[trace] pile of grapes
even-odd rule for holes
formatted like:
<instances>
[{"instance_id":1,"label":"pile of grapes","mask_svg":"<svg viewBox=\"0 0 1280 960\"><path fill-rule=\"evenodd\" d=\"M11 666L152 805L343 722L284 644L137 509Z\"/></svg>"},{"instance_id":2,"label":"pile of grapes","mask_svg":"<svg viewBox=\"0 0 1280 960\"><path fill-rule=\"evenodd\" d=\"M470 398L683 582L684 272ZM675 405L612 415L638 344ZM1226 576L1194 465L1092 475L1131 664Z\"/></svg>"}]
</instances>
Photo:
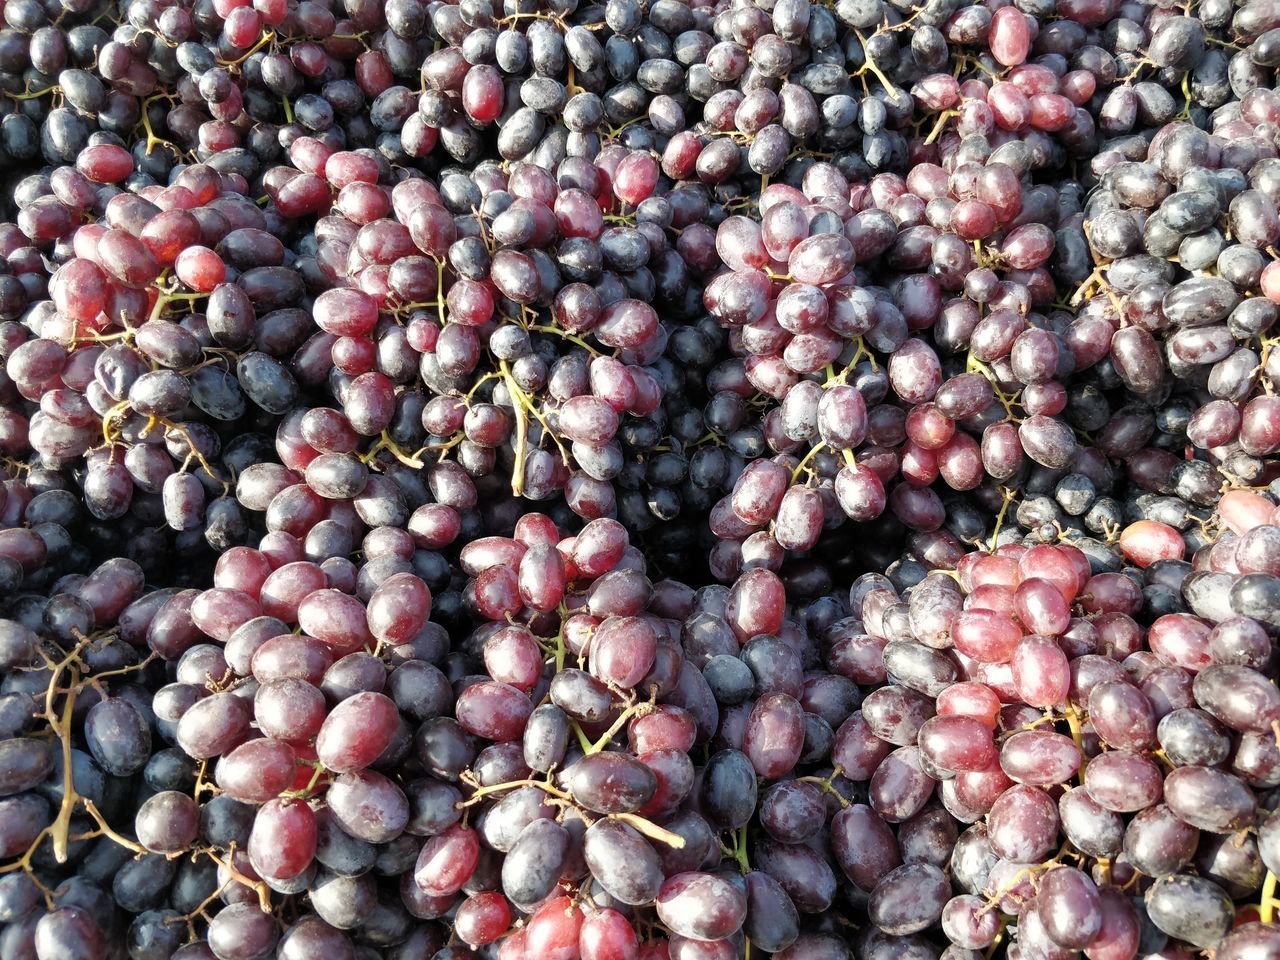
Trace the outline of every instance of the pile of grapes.
<instances>
[{"instance_id":1,"label":"pile of grapes","mask_svg":"<svg viewBox=\"0 0 1280 960\"><path fill-rule=\"evenodd\" d=\"M1280 0L2 0L0 55L0 960L1151 960L1280 960Z\"/></svg>"}]
</instances>

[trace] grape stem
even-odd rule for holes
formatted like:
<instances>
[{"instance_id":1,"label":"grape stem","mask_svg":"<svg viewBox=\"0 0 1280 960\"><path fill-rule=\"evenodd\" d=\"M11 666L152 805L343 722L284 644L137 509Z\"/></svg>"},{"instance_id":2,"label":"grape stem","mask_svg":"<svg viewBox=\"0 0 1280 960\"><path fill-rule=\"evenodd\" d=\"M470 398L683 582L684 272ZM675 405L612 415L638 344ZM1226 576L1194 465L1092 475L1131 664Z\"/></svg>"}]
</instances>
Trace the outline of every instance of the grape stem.
<instances>
[{"instance_id":1,"label":"grape stem","mask_svg":"<svg viewBox=\"0 0 1280 960\"><path fill-rule=\"evenodd\" d=\"M456 809L464 809L477 803L484 797L491 794L523 787L535 787L559 799L566 800L572 799L570 794L557 788L547 781L529 778L476 787L468 799L455 804Z\"/></svg>"},{"instance_id":2,"label":"grape stem","mask_svg":"<svg viewBox=\"0 0 1280 960\"><path fill-rule=\"evenodd\" d=\"M798 782L808 782L816 784L822 792L834 796L841 807L846 809L852 806L851 802L833 787L835 778L843 774L842 766L836 765L828 777L806 776L797 778Z\"/></svg>"},{"instance_id":3,"label":"grape stem","mask_svg":"<svg viewBox=\"0 0 1280 960\"><path fill-rule=\"evenodd\" d=\"M383 430L379 438L369 450L358 459L367 464L372 463L378 453L384 450L388 451L401 463L414 469L422 469L426 464L417 455L431 448L427 447L411 455L404 453L392 439L387 431Z\"/></svg>"},{"instance_id":4,"label":"grape stem","mask_svg":"<svg viewBox=\"0 0 1280 960\"><path fill-rule=\"evenodd\" d=\"M527 416L532 415L542 427L546 435L550 437L556 445L567 468L571 463L568 452L528 395L514 378L508 361L500 360L500 374L511 396L517 415L517 431L516 462L513 469L512 482L513 495L519 496L523 494L524 476L524 465L527 442Z\"/></svg>"},{"instance_id":5,"label":"grape stem","mask_svg":"<svg viewBox=\"0 0 1280 960\"><path fill-rule=\"evenodd\" d=\"M1058 722L1061 718L1054 716L1052 712L1046 710L1045 714L1035 720L1021 725L1015 728L1005 731L999 735L996 742L1002 742L1018 733L1036 729L1045 723L1052 724Z\"/></svg>"},{"instance_id":6,"label":"grape stem","mask_svg":"<svg viewBox=\"0 0 1280 960\"><path fill-rule=\"evenodd\" d=\"M155 304L149 317L149 321L159 320L169 303L177 301L185 301L189 302L208 297L209 293L181 293L169 291L160 291Z\"/></svg>"},{"instance_id":7,"label":"grape stem","mask_svg":"<svg viewBox=\"0 0 1280 960\"><path fill-rule=\"evenodd\" d=\"M128 340L136 333L132 328L112 334L96 334L73 338L68 345L77 346L88 343L104 343L113 342L121 340Z\"/></svg>"},{"instance_id":8,"label":"grape stem","mask_svg":"<svg viewBox=\"0 0 1280 960\"><path fill-rule=\"evenodd\" d=\"M997 376L989 365L978 358L970 351L966 360L966 371L970 373L978 373L985 377L991 385L995 397L1005 410L1006 414L1006 421L1016 423L1021 422L1021 418L1014 413L1013 407L1018 404L1021 391L1017 391L1011 395L1004 392L1000 387Z\"/></svg>"},{"instance_id":9,"label":"grape stem","mask_svg":"<svg viewBox=\"0 0 1280 960\"><path fill-rule=\"evenodd\" d=\"M445 263L443 257L436 257L437 274L437 283L436 304L438 321L442 330L446 324L445 313L444 273ZM483 222L482 218L477 218L482 224Z\"/></svg>"},{"instance_id":10,"label":"grape stem","mask_svg":"<svg viewBox=\"0 0 1280 960\"><path fill-rule=\"evenodd\" d=\"M1007 929L1007 923L1002 914L1002 920L1001 925L992 943L984 955L984 960L990 960L995 954L1003 940Z\"/></svg>"},{"instance_id":11,"label":"grape stem","mask_svg":"<svg viewBox=\"0 0 1280 960\"><path fill-rule=\"evenodd\" d=\"M97 687L101 680L105 678L127 674L141 670L157 659L159 655L153 650L147 657L135 664L95 674L86 679L86 684Z\"/></svg>"},{"instance_id":12,"label":"grape stem","mask_svg":"<svg viewBox=\"0 0 1280 960\"><path fill-rule=\"evenodd\" d=\"M168 146L177 156L182 156L183 152L175 145L169 141L156 136L150 120L148 109L152 103L162 99L172 101L172 97L165 94L158 94L143 101L141 112L141 120L144 130L146 143L145 150L145 155L150 156L154 148L159 145Z\"/></svg>"},{"instance_id":13,"label":"grape stem","mask_svg":"<svg viewBox=\"0 0 1280 960\"><path fill-rule=\"evenodd\" d=\"M571 718L570 723L579 743L579 745L585 755L591 753L592 744L576 719Z\"/></svg>"},{"instance_id":14,"label":"grape stem","mask_svg":"<svg viewBox=\"0 0 1280 960\"><path fill-rule=\"evenodd\" d=\"M865 60L864 65L856 72L860 74L869 71L881 82L885 89L895 100L899 99L900 93L891 80L883 73L867 50L867 40L860 31L854 30L855 35L862 46Z\"/></svg>"},{"instance_id":15,"label":"grape stem","mask_svg":"<svg viewBox=\"0 0 1280 960\"><path fill-rule=\"evenodd\" d=\"M554 638L555 646L554 652L555 662L555 671L558 673L563 670L567 651L563 629L563 625ZM562 619L568 614L567 608L562 601L560 605L560 615Z\"/></svg>"},{"instance_id":16,"label":"grape stem","mask_svg":"<svg viewBox=\"0 0 1280 960\"><path fill-rule=\"evenodd\" d=\"M274 31L268 30L263 33L261 38L247 51L241 56L233 60L224 60L219 57L219 64L230 67L237 66L244 62L257 51L275 39L275 35Z\"/></svg>"},{"instance_id":17,"label":"grape stem","mask_svg":"<svg viewBox=\"0 0 1280 960\"><path fill-rule=\"evenodd\" d=\"M24 463L11 457L4 457L0 459L0 465L12 477L17 478L26 476L33 468L31 464Z\"/></svg>"},{"instance_id":18,"label":"grape stem","mask_svg":"<svg viewBox=\"0 0 1280 960\"><path fill-rule=\"evenodd\" d=\"M988 551L994 553L997 547L1000 530L1009 508L1016 498L1018 490L1008 487L999 487L1002 498L1002 504L995 521Z\"/></svg>"},{"instance_id":19,"label":"grape stem","mask_svg":"<svg viewBox=\"0 0 1280 960\"><path fill-rule=\"evenodd\" d=\"M503 379L511 393L516 415L516 429L515 460L512 471L511 489L514 496L519 497L523 495L528 430L527 407L523 400L523 392L515 383L507 360L501 360L500 366Z\"/></svg>"},{"instance_id":20,"label":"grape stem","mask_svg":"<svg viewBox=\"0 0 1280 960\"><path fill-rule=\"evenodd\" d=\"M476 787L469 798L455 804L455 808L464 811L491 794L524 787L532 787L540 789L565 805L574 805L574 799L571 794L554 786L547 780L530 778ZM611 819L615 819L626 824L649 838L662 842L676 849L682 849L685 845L684 838L659 826L648 819L632 813L613 813L606 816Z\"/></svg>"},{"instance_id":21,"label":"grape stem","mask_svg":"<svg viewBox=\"0 0 1280 960\"><path fill-rule=\"evenodd\" d=\"M857 348L853 359L836 374L833 365L828 365L824 371L827 378L822 385L824 389L837 385L845 384L849 373L853 371L859 362L865 357L874 373L878 370L878 365L872 352L867 348L863 336L854 337Z\"/></svg>"},{"instance_id":22,"label":"grape stem","mask_svg":"<svg viewBox=\"0 0 1280 960\"><path fill-rule=\"evenodd\" d=\"M646 818L630 813L616 813L607 815L609 819L614 819L624 823L651 839L659 841L675 849L683 849L685 845L684 838L659 826Z\"/></svg>"},{"instance_id":23,"label":"grape stem","mask_svg":"<svg viewBox=\"0 0 1280 960\"><path fill-rule=\"evenodd\" d=\"M952 118L959 115L959 110L944 110L939 115L931 131L925 139L923 144L928 145L933 143L941 134L947 121Z\"/></svg>"},{"instance_id":24,"label":"grape stem","mask_svg":"<svg viewBox=\"0 0 1280 960\"><path fill-rule=\"evenodd\" d=\"M826 443L823 441L819 441L806 454L793 471L791 477L791 484L795 484L800 474L817 454L826 448Z\"/></svg>"},{"instance_id":25,"label":"grape stem","mask_svg":"<svg viewBox=\"0 0 1280 960\"><path fill-rule=\"evenodd\" d=\"M80 798L86 810L97 823L97 828L91 831L71 837L73 841L85 840L100 836L105 836L117 844L141 855L149 852L145 848L114 830L107 822L92 800L85 798ZM171 860L175 855L170 855Z\"/></svg>"},{"instance_id":26,"label":"grape stem","mask_svg":"<svg viewBox=\"0 0 1280 960\"><path fill-rule=\"evenodd\" d=\"M1069 700L1065 702L1065 716L1071 736L1081 753L1081 760L1078 773L1082 781L1089 761L1084 749L1081 719L1080 715L1073 704Z\"/></svg>"},{"instance_id":27,"label":"grape stem","mask_svg":"<svg viewBox=\"0 0 1280 960\"><path fill-rule=\"evenodd\" d=\"M220 857L210 848L206 848L203 852L219 866L225 870L230 878L251 889L257 893L260 910L265 913L271 913L270 888L262 881L254 881L237 869L234 864L234 857L236 844L233 840L229 846L229 854L225 860Z\"/></svg>"},{"instance_id":28,"label":"grape stem","mask_svg":"<svg viewBox=\"0 0 1280 960\"><path fill-rule=\"evenodd\" d=\"M1023 880L1034 877L1038 874L1060 863L1071 851L1071 841L1064 841L1063 845L1053 857L1046 861L1023 868L1013 875L1006 884L987 899L986 905L978 911L978 916L984 915L992 910L997 908L1001 900L1015 889Z\"/></svg>"},{"instance_id":29,"label":"grape stem","mask_svg":"<svg viewBox=\"0 0 1280 960\"><path fill-rule=\"evenodd\" d=\"M534 12L522 12L518 11L510 15L498 19L494 22L501 25L518 24L521 19L532 20L548 20L566 29L565 21L559 15Z\"/></svg>"},{"instance_id":30,"label":"grape stem","mask_svg":"<svg viewBox=\"0 0 1280 960\"><path fill-rule=\"evenodd\" d=\"M189 451L187 461L194 457L210 478L216 480L222 484L225 494L229 493L231 489L230 484L218 474L200 451L186 426L163 417L153 417L152 421L165 427L166 431L172 430L184 439ZM152 428L150 422L144 434Z\"/></svg>"},{"instance_id":31,"label":"grape stem","mask_svg":"<svg viewBox=\"0 0 1280 960\"><path fill-rule=\"evenodd\" d=\"M55 908L54 893L41 881L32 868L31 859L45 837L49 835L49 828L46 827L38 833L35 839L27 850L17 859L13 862L0 867L0 875L22 870L41 892L45 900L47 908L51 911Z\"/></svg>"},{"instance_id":32,"label":"grape stem","mask_svg":"<svg viewBox=\"0 0 1280 960\"><path fill-rule=\"evenodd\" d=\"M71 750L71 723L75 702L79 688L79 673L73 662L89 640L83 639L68 656L54 665L46 696L44 715L53 734L60 742L63 766L64 783L59 811L50 830L55 858L58 863L66 863L68 856L70 819L77 802L80 798L74 787ZM59 689L59 678L63 670L69 667L72 684L66 690L66 699L60 715L55 710L53 701Z\"/></svg>"},{"instance_id":33,"label":"grape stem","mask_svg":"<svg viewBox=\"0 0 1280 960\"><path fill-rule=\"evenodd\" d=\"M621 730L632 717L643 717L653 712L655 708L652 701L637 702L628 706L598 740L584 748L584 754L589 755L601 752L612 742L612 738Z\"/></svg>"},{"instance_id":34,"label":"grape stem","mask_svg":"<svg viewBox=\"0 0 1280 960\"><path fill-rule=\"evenodd\" d=\"M228 876L225 880L223 880L211 894L196 907L185 915L173 917L166 917L164 923L171 924L185 923L189 938L196 939L196 931L194 923L197 918L209 920L206 908L219 897L230 883L232 878Z\"/></svg>"},{"instance_id":35,"label":"grape stem","mask_svg":"<svg viewBox=\"0 0 1280 960\"><path fill-rule=\"evenodd\" d=\"M207 792L217 792L216 786L207 782L205 778L207 773L207 760L202 760L197 771L196 781L192 791L193 797L198 801L202 793Z\"/></svg>"},{"instance_id":36,"label":"grape stem","mask_svg":"<svg viewBox=\"0 0 1280 960\"><path fill-rule=\"evenodd\" d=\"M41 716L48 724L50 733L59 741L63 770L62 798L54 822L40 831L24 854L13 862L0 867L0 874L21 870L28 874L45 895L52 909L51 894L32 872L30 859L46 838L52 838L54 858L59 864L67 862L69 843L106 835L115 842L137 853L147 852L135 842L123 837L110 826L91 800L78 794L74 786L71 750L71 724L78 692L86 685L95 685L103 678L140 669L153 659L154 655L138 664L82 679L79 668L79 655L93 640L76 632L77 644L70 652L57 661L42 653L50 674ZM94 830L73 836L70 832L71 819L77 805L82 805L98 827ZM59 693L66 697L59 710L55 701ZM65 672L69 677L69 683L64 687L61 681Z\"/></svg>"},{"instance_id":37,"label":"grape stem","mask_svg":"<svg viewBox=\"0 0 1280 960\"><path fill-rule=\"evenodd\" d=\"M747 849L747 828L745 824L733 833L734 839L734 844L732 848L721 845L725 855L736 861L740 870L744 875L751 872Z\"/></svg>"},{"instance_id":38,"label":"grape stem","mask_svg":"<svg viewBox=\"0 0 1280 960\"><path fill-rule=\"evenodd\" d=\"M14 101L21 101L34 99L51 94L59 94L63 91L60 85L55 84L48 87L33 91L29 90L20 94L5 92L5 96Z\"/></svg>"},{"instance_id":39,"label":"grape stem","mask_svg":"<svg viewBox=\"0 0 1280 960\"><path fill-rule=\"evenodd\" d=\"M327 770L321 762L316 762L313 768L313 772L309 781L301 790L287 791L280 795L282 799L294 799L303 800L307 799L315 788Z\"/></svg>"},{"instance_id":40,"label":"grape stem","mask_svg":"<svg viewBox=\"0 0 1280 960\"><path fill-rule=\"evenodd\" d=\"M503 374L496 372L490 372L479 378L464 397L464 401L469 403L481 386L492 380L501 378Z\"/></svg>"},{"instance_id":41,"label":"grape stem","mask_svg":"<svg viewBox=\"0 0 1280 960\"><path fill-rule=\"evenodd\" d=\"M127 399L115 404L104 413L102 419L104 444L109 447L114 446L117 441L111 431L111 424L112 420L123 416L128 410L129 405Z\"/></svg>"},{"instance_id":42,"label":"grape stem","mask_svg":"<svg viewBox=\"0 0 1280 960\"><path fill-rule=\"evenodd\" d=\"M1276 907L1280 905L1280 900L1276 899L1277 875L1268 869L1262 888L1259 904L1259 912L1260 920L1264 923L1270 923L1274 920Z\"/></svg>"},{"instance_id":43,"label":"grape stem","mask_svg":"<svg viewBox=\"0 0 1280 960\"><path fill-rule=\"evenodd\" d=\"M616 140L624 129L645 119L644 115L625 122L618 126L614 127L608 127L605 132L604 137L607 141Z\"/></svg>"},{"instance_id":44,"label":"grape stem","mask_svg":"<svg viewBox=\"0 0 1280 960\"><path fill-rule=\"evenodd\" d=\"M603 356L603 354L582 338L551 325L529 324L524 328L531 332L539 332L554 335L573 343L585 350L593 356Z\"/></svg>"}]
</instances>

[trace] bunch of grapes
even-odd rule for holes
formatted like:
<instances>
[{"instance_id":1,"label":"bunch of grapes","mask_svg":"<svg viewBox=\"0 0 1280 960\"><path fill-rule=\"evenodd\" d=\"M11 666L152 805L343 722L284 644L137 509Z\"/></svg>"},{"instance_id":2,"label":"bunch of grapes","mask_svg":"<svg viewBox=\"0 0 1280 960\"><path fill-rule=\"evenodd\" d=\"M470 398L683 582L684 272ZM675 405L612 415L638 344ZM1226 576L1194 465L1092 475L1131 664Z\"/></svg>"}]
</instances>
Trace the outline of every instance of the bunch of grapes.
<instances>
[{"instance_id":1,"label":"bunch of grapes","mask_svg":"<svg viewBox=\"0 0 1280 960\"><path fill-rule=\"evenodd\" d=\"M6 0L0 32L0 583L0 960L1072 960L1270 959L1280 953L1280 663L1280 438L1274 327L1280 302L1280 8L1275 1L965 0L503 0Z\"/></svg>"}]
</instances>

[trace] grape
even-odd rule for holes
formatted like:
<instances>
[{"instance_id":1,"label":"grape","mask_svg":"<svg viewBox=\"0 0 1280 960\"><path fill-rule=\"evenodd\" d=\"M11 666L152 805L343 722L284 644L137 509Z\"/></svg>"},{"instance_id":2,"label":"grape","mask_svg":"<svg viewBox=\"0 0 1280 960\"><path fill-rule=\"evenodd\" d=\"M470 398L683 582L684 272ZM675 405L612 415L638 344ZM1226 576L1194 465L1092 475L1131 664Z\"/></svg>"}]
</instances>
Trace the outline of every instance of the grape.
<instances>
[{"instance_id":1,"label":"grape","mask_svg":"<svg viewBox=\"0 0 1280 960\"><path fill-rule=\"evenodd\" d=\"M505 684L488 681L469 687L459 699L456 709L460 724L475 736L482 736L492 740L503 741L518 739L531 712L532 706L525 695L515 688Z\"/></svg>"},{"instance_id":2,"label":"grape","mask_svg":"<svg viewBox=\"0 0 1280 960\"><path fill-rule=\"evenodd\" d=\"M756 803L756 787L755 772L748 757L739 751L730 749L717 752L709 758L701 786L701 801L704 812L712 822L726 829L736 829L744 825L750 819Z\"/></svg>"},{"instance_id":3,"label":"grape","mask_svg":"<svg viewBox=\"0 0 1280 960\"><path fill-rule=\"evenodd\" d=\"M955 771L979 771L989 769L996 760L996 755L989 731L981 721L970 716L933 717L921 725L918 736L921 749L931 762L944 769Z\"/></svg>"},{"instance_id":4,"label":"grape","mask_svg":"<svg viewBox=\"0 0 1280 960\"><path fill-rule=\"evenodd\" d=\"M154 795L142 804L135 820L135 829L140 843L153 853L178 853L187 847L196 839L199 813L196 803L189 797L176 791L164 791Z\"/></svg>"},{"instance_id":5,"label":"grape","mask_svg":"<svg viewBox=\"0 0 1280 960\"><path fill-rule=\"evenodd\" d=\"M570 791L578 802L589 811L606 814L631 812L643 806L653 798L658 785L653 773L644 763L623 754L613 753L597 753L582 758L565 772Z\"/></svg>"},{"instance_id":6,"label":"grape","mask_svg":"<svg viewBox=\"0 0 1280 960\"><path fill-rule=\"evenodd\" d=\"M309 956L341 957L354 955L350 943L342 932L312 914L302 917L281 936L277 946L277 955L288 960L297 960Z\"/></svg>"},{"instance_id":7,"label":"grape","mask_svg":"<svg viewBox=\"0 0 1280 960\"><path fill-rule=\"evenodd\" d=\"M33 946L36 956L53 960L75 957L96 958L105 957L107 952L106 943L102 932L92 918L85 912L75 907L69 906L55 910L40 917L34 928Z\"/></svg>"},{"instance_id":8,"label":"grape","mask_svg":"<svg viewBox=\"0 0 1280 960\"><path fill-rule=\"evenodd\" d=\"M455 929L460 939L472 947L494 942L506 932L511 920L510 910L502 896L494 892L482 892L469 897L459 908L455 923ZM607 942L614 926L606 922L607 930L600 931L600 937Z\"/></svg>"},{"instance_id":9,"label":"grape","mask_svg":"<svg viewBox=\"0 0 1280 960\"><path fill-rule=\"evenodd\" d=\"M378 692L361 692L342 701L325 717L316 737L316 757L325 767L338 773L353 773L368 766L387 748L395 731L399 717L394 701Z\"/></svg>"},{"instance_id":10,"label":"grape","mask_svg":"<svg viewBox=\"0 0 1280 960\"><path fill-rule=\"evenodd\" d=\"M316 822L314 814L305 803L271 800L258 809L248 843L248 852L255 869L263 876L281 880L290 880L300 875L309 866L316 851Z\"/></svg>"},{"instance_id":11,"label":"grape","mask_svg":"<svg viewBox=\"0 0 1280 960\"><path fill-rule=\"evenodd\" d=\"M508 851L502 867L502 889L516 905L538 903L550 894L566 864L571 839L567 830L552 820L535 819L526 826Z\"/></svg>"},{"instance_id":12,"label":"grape","mask_svg":"<svg viewBox=\"0 0 1280 960\"><path fill-rule=\"evenodd\" d=\"M1214 664L1196 675L1193 690L1198 704L1231 729L1261 731L1270 729L1274 720L1279 719L1280 702L1275 699L1278 693L1274 685L1254 671L1244 667Z\"/></svg>"},{"instance_id":13,"label":"grape","mask_svg":"<svg viewBox=\"0 0 1280 960\"><path fill-rule=\"evenodd\" d=\"M775 879L800 913L820 913L832 904L836 891L836 877L829 864L806 846L781 844L769 841L757 845L758 868Z\"/></svg>"},{"instance_id":14,"label":"grape","mask_svg":"<svg viewBox=\"0 0 1280 960\"><path fill-rule=\"evenodd\" d=\"M217 693L199 700L183 713L178 725L177 736L179 744L188 754L201 759L230 752L248 737L250 718L254 709L247 701L230 693Z\"/></svg>"},{"instance_id":15,"label":"grape","mask_svg":"<svg viewBox=\"0 0 1280 960\"><path fill-rule=\"evenodd\" d=\"M1051 851L1058 826L1058 815L1054 804L1043 792L1024 785L1013 786L998 798L992 806L988 820L989 836L993 851L1008 860L1019 863L1039 862Z\"/></svg>"},{"instance_id":16,"label":"grape","mask_svg":"<svg viewBox=\"0 0 1280 960\"><path fill-rule=\"evenodd\" d=\"M211 922L207 936L210 949L218 960L235 960L257 956L276 946L278 931L270 915L262 913L256 904L246 903L237 903L228 906L219 912Z\"/></svg>"},{"instance_id":17,"label":"grape","mask_svg":"<svg viewBox=\"0 0 1280 960\"><path fill-rule=\"evenodd\" d=\"M221 758L216 769L217 785L228 795L237 800L253 803L265 803L291 787L296 775L296 753L289 744L267 738L247 741Z\"/></svg>"},{"instance_id":18,"label":"grape","mask_svg":"<svg viewBox=\"0 0 1280 960\"><path fill-rule=\"evenodd\" d=\"M1079 748L1068 736L1045 731L1024 731L1015 734L1005 741L1000 752L1000 768L1015 782L1044 785L1068 782L1080 767L1082 760Z\"/></svg>"},{"instance_id":19,"label":"grape","mask_svg":"<svg viewBox=\"0 0 1280 960\"><path fill-rule=\"evenodd\" d=\"M343 774L334 780L326 794L330 808L343 830L352 836L372 843L385 842L399 835L407 822L409 813L407 800L397 785L382 775L371 771L363 771L355 773Z\"/></svg>"},{"instance_id":20,"label":"grape","mask_svg":"<svg viewBox=\"0 0 1280 960\"><path fill-rule=\"evenodd\" d=\"M1201 878L1180 875L1156 881L1145 895L1148 914L1154 924L1164 932L1197 945L1216 944L1222 939L1230 925L1231 913L1229 899L1216 884Z\"/></svg>"},{"instance_id":21,"label":"grape","mask_svg":"<svg viewBox=\"0 0 1280 960\"><path fill-rule=\"evenodd\" d=\"M610 895L623 903L636 904L650 903L658 894L663 880L663 873L656 853L651 845L634 829L619 821L606 819L598 821L586 830L584 855L587 866L600 884Z\"/></svg>"},{"instance_id":22,"label":"grape","mask_svg":"<svg viewBox=\"0 0 1280 960\"><path fill-rule=\"evenodd\" d=\"M940 869L930 864L907 864L892 871L881 879L872 893L868 909L874 923L884 932L901 935L917 931L935 922L941 915L949 893Z\"/></svg>"},{"instance_id":23,"label":"grape","mask_svg":"<svg viewBox=\"0 0 1280 960\"><path fill-rule=\"evenodd\" d=\"M779 952L794 943L798 937L798 914L794 905L779 883L768 874L760 871L754 871L746 875L746 918L744 931L749 938L763 949L772 949Z\"/></svg>"},{"instance_id":24,"label":"grape","mask_svg":"<svg viewBox=\"0 0 1280 960\"><path fill-rule=\"evenodd\" d=\"M1086 949L1086 953L1091 959L1112 957L1136 949L1140 932L1138 918L1129 901L1112 887L1102 887L1098 894L1101 916L1101 926L1091 945Z\"/></svg>"},{"instance_id":25,"label":"grape","mask_svg":"<svg viewBox=\"0 0 1280 960\"><path fill-rule=\"evenodd\" d=\"M1143 810L1132 820L1125 832L1124 846L1126 855L1136 868L1150 876L1168 876L1174 874L1192 858L1199 835L1196 829L1177 817L1165 803Z\"/></svg>"},{"instance_id":26,"label":"grape","mask_svg":"<svg viewBox=\"0 0 1280 960\"><path fill-rule=\"evenodd\" d=\"M303 743L313 738L323 727L326 706L323 693L300 678L285 678L266 682L259 687L254 698L254 716L260 729L269 736L292 743Z\"/></svg>"},{"instance_id":27,"label":"grape","mask_svg":"<svg viewBox=\"0 0 1280 960\"><path fill-rule=\"evenodd\" d=\"M453 825L423 845L415 867L414 877L420 890L431 896L444 896L459 891L475 870L479 851L478 840L475 832L460 825Z\"/></svg>"},{"instance_id":28,"label":"grape","mask_svg":"<svg viewBox=\"0 0 1280 960\"><path fill-rule=\"evenodd\" d=\"M1070 867L1058 867L1049 871L1042 882L1036 900L1037 913L1047 935L1056 943L1069 948L1077 943L1087 947L1099 933L1103 920L1102 910L1097 891L1092 880L1082 872Z\"/></svg>"},{"instance_id":29,"label":"grape","mask_svg":"<svg viewBox=\"0 0 1280 960\"><path fill-rule=\"evenodd\" d=\"M1136 688L1128 684L1110 681L1098 684L1089 692L1089 713L1100 736L1112 746L1130 749L1140 749L1151 746L1155 739L1155 717L1150 701Z\"/></svg>"},{"instance_id":30,"label":"grape","mask_svg":"<svg viewBox=\"0 0 1280 960\"><path fill-rule=\"evenodd\" d=\"M799 704L785 693L771 693L757 700L747 721L743 737L743 750L758 775L767 778L775 778L793 768L798 762L804 743L803 712Z\"/></svg>"},{"instance_id":31,"label":"grape","mask_svg":"<svg viewBox=\"0 0 1280 960\"><path fill-rule=\"evenodd\" d=\"M1255 800L1242 781L1232 775L1209 767L1185 766L1171 772L1165 782L1165 796L1171 810L1180 818L1193 826L1215 833L1230 833L1251 823L1255 816Z\"/></svg>"},{"instance_id":32,"label":"grape","mask_svg":"<svg viewBox=\"0 0 1280 960\"><path fill-rule=\"evenodd\" d=\"M1163 786L1159 771L1153 762L1139 755L1123 751L1113 751L1091 760L1085 774L1084 785L1094 800L1106 809L1118 812L1135 812L1150 806L1159 800Z\"/></svg>"}]
</instances>

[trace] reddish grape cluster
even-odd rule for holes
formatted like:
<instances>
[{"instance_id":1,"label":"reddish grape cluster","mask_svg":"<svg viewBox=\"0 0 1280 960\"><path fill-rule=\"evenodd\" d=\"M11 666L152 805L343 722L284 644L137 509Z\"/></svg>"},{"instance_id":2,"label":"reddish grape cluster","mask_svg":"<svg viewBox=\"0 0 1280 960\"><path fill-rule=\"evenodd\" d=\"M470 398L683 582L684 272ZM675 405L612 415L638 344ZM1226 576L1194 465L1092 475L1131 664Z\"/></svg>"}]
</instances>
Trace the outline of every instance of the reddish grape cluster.
<instances>
[{"instance_id":1,"label":"reddish grape cluster","mask_svg":"<svg viewBox=\"0 0 1280 960\"><path fill-rule=\"evenodd\" d=\"M1072 960L1272 959L1279 955L1280 797L1280 414L1274 329L1280 302L1280 4L1275 0L980 0L4 0L0 33L0 695L0 960Z\"/></svg>"}]
</instances>

